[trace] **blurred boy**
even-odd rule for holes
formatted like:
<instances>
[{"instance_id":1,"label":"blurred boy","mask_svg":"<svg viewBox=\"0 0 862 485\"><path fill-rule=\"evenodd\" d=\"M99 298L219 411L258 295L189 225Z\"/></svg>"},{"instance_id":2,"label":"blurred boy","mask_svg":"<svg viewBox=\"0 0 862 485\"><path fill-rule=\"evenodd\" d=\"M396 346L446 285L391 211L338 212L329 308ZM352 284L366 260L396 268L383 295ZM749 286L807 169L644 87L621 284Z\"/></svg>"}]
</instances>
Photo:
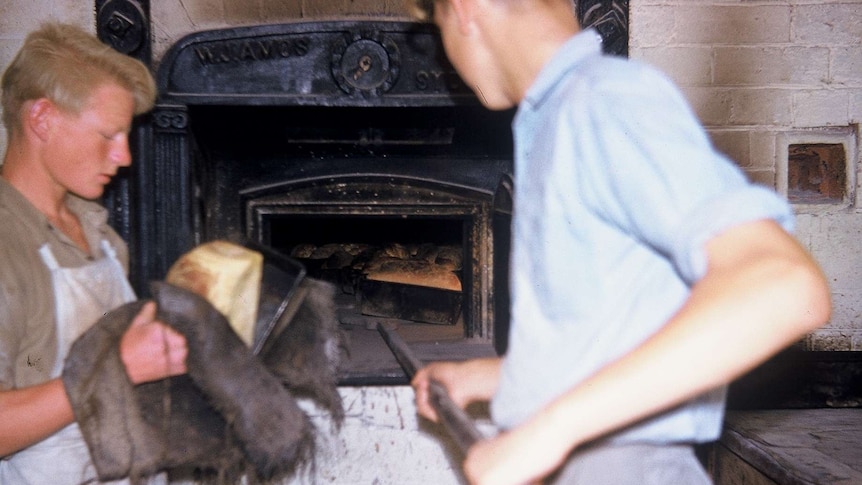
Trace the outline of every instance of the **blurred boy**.
<instances>
[{"instance_id":1,"label":"blurred boy","mask_svg":"<svg viewBox=\"0 0 862 485\"><path fill-rule=\"evenodd\" d=\"M413 0L418 16L438 24L448 58L482 103L491 110L519 107L513 125L515 145L515 196L511 268L512 314L508 353L501 358L429 365L414 377L417 405L421 415L437 419L426 394L429 379L440 381L458 404L490 399L492 416L502 433L471 448L463 466L470 483L516 484L548 479L552 483L615 484L695 484L711 482L693 453L693 444L717 439L721 430L726 384L829 320L829 289L817 265L788 232L794 223L791 208L772 191L752 185L732 162L717 153L681 94L663 75L637 62L601 55L601 38L592 30L580 31L570 0Z\"/></svg>"}]
</instances>

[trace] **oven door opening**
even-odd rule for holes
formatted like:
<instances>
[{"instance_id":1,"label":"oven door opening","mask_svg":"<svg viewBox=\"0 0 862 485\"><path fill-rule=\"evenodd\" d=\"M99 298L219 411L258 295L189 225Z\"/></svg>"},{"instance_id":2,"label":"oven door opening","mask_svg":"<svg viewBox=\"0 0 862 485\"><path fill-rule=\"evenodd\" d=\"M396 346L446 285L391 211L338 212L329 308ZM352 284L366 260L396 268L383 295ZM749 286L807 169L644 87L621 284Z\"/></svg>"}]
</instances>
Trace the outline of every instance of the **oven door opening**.
<instances>
[{"instance_id":1,"label":"oven door opening","mask_svg":"<svg viewBox=\"0 0 862 485\"><path fill-rule=\"evenodd\" d=\"M450 218L378 216L374 217L297 215L269 217L266 223L270 246L302 262L306 267L309 276L331 282L339 289L340 323L372 327L377 321L393 320L397 324L415 326L414 340L426 340L464 338L465 334L462 307L463 294L471 292L464 277L465 247L469 247L469 238L465 238L465 226L469 226L469 220Z\"/></svg>"},{"instance_id":2,"label":"oven door opening","mask_svg":"<svg viewBox=\"0 0 862 485\"><path fill-rule=\"evenodd\" d=\"M489 298L493 292L488 290L488 220L486 203L434 205L415 201L410 204L372 204L348 205L272 203L265 198L251 202L252 238L304 263L309 276L335 284L337 291L336 301L339 321L347 336L349 355L341 370L341 383L359 385L405 383L405 376L375 328L380 323L395 329L423 360L459 359L495 355L492 343L487 336Z\"/></svg>"}]
</instances>

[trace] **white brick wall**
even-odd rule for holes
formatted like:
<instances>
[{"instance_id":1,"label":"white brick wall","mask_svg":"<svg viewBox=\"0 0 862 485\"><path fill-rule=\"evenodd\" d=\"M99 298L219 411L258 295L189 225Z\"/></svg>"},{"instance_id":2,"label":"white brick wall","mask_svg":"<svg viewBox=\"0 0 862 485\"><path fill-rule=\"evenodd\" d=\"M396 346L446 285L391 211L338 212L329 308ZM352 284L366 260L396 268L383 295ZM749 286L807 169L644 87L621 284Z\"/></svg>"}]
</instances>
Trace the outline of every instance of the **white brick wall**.
<instances>
[{"instance_id":1,"label":"white brick wall","mask_svg":"<svg viewBox=\"0 0 862 485\"><path fill-rule=\"evenodd\" d=\"M664 69L681 87L712 136L715 145L735 160L754 181L779 189L786 188L787 140L799 139L833 141L835 128L845 127L840 136L848 141L850 164L850 200L832 205L795 206L798 216L798 238L819 260L832 285L834 308L832 322L805 340L811 350L862 350L862 222L858 185L860 124L862 117L862 2L855 0L749 0L745 1L631 0L630 55Z\"/></svg>"}]
</instances>

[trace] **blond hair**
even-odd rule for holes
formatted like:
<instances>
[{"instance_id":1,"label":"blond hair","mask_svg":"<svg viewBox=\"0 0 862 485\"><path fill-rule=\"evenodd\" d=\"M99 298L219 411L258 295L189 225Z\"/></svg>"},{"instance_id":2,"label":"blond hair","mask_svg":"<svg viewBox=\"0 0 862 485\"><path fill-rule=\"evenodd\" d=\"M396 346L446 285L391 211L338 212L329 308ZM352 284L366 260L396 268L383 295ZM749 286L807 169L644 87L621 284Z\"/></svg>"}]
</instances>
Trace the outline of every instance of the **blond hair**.
<instances>
[{"instance_id":1,"label":"blond hair","mask_svg":"<svg viewBox=\"0 0 862 485\"><path fill-rule=\"evenodd\" d=\"M22 106L27 101L46 98L68 113L78 114L94 91L105 83L113 83L129 91L133 96L135 105L134 114L140 114L150 110L154 103L156 95L155 83L148 69L142 62L120 53L98 40L95 36L76 26L58 23L47 23L27 36L22 47L3 75L0 85L2 92L3 124L10 134L20 127Z\"/></svg>"}]
</instances>

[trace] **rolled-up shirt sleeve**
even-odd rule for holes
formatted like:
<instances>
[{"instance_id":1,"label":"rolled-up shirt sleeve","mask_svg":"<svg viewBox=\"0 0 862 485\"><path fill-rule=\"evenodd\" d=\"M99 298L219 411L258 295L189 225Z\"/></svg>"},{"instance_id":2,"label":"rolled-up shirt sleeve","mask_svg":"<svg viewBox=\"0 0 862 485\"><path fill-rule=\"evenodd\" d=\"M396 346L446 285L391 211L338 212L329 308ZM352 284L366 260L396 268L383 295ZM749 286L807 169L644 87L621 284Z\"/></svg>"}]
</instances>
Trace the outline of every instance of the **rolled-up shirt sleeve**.
<instances>
[{"instance_id":1,"label":"rolled-up shirt sleeve","mask_svg":"<svg viewBox=\"0 0 862 485\"><path fill-rule=\"evenodd\" d=\"M601 102L589 103L584 109L572 111L577 118L571 123L586 123L597 126L590 133L597 138L573 144L579 149L593 151L578 158L586 163L599 161L601 166L581 166L579 184L594 211L609 222L665 255L673 262L682 278L691 284L703 276L706 269L705 243L711 238L736 225L763 219L773 219L789 231L793 231L794 219L790 205L771 189L749 183L742 171L722 154L712 148L710 140L681 96L661 74L645 68L641 73L644 82L628 83L623 90L605 93ZM676 109L660 109L668 102L680 104ZM649 113L662 113L661 118L652 118Z\"/></svg>"}]
</instances>

